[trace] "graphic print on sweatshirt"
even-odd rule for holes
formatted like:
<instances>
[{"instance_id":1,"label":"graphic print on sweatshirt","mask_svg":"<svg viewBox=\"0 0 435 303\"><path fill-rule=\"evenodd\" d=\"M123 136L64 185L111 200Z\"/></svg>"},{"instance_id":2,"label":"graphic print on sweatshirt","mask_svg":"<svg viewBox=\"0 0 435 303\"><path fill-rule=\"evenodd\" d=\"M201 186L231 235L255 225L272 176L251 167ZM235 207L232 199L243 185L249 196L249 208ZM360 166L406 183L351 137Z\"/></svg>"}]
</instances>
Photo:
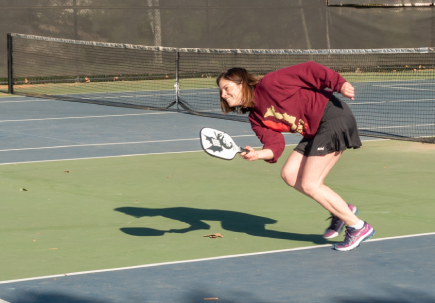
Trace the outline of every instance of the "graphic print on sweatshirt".
<instances>
[{"instance_id":1,"label":"graphic print on sweatshirt","mask_svg":"<svg viewBox=\"0 0 435 303\"><path fill-rule=\"evenodd\" d=\"M275 131L280 132L289 132L293 133L297 132L304 135L307 128L308 128L308 124L301 119L300 118L297 124L296 123L297 118L286 113L282 113L276 112L274 106L269 107L264 115L264 118L270 117L274 117L278 120L283 120L289 123L291 125L287 125L283 123L277 122L279 123L269 120L263 120L262 123L267 127Z\"/></svg>"}]
</instances>

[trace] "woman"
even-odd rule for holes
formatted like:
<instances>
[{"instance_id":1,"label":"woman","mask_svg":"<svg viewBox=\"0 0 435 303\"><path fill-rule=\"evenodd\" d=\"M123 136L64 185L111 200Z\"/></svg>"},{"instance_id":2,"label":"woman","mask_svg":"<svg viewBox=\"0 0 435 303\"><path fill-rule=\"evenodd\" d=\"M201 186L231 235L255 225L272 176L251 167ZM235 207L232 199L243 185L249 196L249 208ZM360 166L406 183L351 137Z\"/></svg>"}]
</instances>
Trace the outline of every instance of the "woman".
<instances>
[{"instance_id":1,"label":"woman","mask_svg":"<svg viewBox=\"0 0 435 303\"><path fill-rule=\"evenodd\" d=\"M281 69L267 74L261 79L255 78L242 68L233 68L220 74L217 80L221 96L221 107L224 112L249 113L249 119L252 128L264 146L262 150L256 151L248 145L249 153L241 153L242 157L248 161L263 160L274 164L284 151L285 143L282 132L300 133L303 138L288 158L282 169L281 176L287 184L315 200L331 213L331 223L324 234L324 238L329 239L337 237L346 224L346 233L344 241L334 245L335 250L346 251L354 249L363 241L368 239L376 233L371 226L357 217L357 207L346 203L339 195L322 183L345 149L350 148L359 148L361 145L355 119L348 106L332 95L333 91L341 93L345 97L354 100L354 87L337 73L322 65L312 62L308 62ZM329 87L332 91L324 90Z\"/></svg>"}]
</instances>

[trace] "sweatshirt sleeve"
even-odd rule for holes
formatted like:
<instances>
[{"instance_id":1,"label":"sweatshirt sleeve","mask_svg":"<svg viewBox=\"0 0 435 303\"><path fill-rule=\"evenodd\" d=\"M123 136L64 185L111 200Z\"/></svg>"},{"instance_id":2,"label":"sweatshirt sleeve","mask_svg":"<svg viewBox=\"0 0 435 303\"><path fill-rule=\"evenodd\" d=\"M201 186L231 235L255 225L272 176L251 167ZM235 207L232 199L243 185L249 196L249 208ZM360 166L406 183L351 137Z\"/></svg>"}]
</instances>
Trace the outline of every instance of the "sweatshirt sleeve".
<instances>
[{"instance_id":1,"label":"sweatshirt sleeve","mask_svg":"<svg viewBox=\"0 0 435 303\"><path fill-rule=\"evenodd\" d=\"M294 86L302 88L320 90L327 88L339 93L342 86L346 81L340 74L327 67L312 61L295 65L278 71L277 75L277 81L284 87L289 87Z\"/></svg>"},{"instance_id":2,"label":"sweatshirt sleeve","mask_svg":"<svg viewBox=\"0 0 435 303\"><path fill-rule=\"evenodd\" d=\"M263 145L263 149L268 149L272 150L274 157L270 160L265 160L266 162L271 163L276 163L278 159L282 154L285 148L285 141L284 136L280 133L264 127L261 122L256 119L254 115L250 114L249 117L252 129L260 140Z\"/></svg>"}]
</instances>

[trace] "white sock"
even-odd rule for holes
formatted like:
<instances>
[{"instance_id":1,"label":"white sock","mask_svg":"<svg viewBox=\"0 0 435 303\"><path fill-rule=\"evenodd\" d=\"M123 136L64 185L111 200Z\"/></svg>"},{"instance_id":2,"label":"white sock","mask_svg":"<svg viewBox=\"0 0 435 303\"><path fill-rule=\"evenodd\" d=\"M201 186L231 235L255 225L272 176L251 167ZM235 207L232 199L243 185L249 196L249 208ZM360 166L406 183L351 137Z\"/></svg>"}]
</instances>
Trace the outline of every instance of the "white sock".
<instances>
[{"instance_id":1,"label":"white sock","mask_svg":"<svg viewBox=\"0 0 435 303\"><path fill-rule=\"evenodd\" d=\"M357 224L353 225L349 225L349 227L353 228L358 230L359 229L363 228L364 224L364 221L360 220Z\"/></svg>"}]
</instances>

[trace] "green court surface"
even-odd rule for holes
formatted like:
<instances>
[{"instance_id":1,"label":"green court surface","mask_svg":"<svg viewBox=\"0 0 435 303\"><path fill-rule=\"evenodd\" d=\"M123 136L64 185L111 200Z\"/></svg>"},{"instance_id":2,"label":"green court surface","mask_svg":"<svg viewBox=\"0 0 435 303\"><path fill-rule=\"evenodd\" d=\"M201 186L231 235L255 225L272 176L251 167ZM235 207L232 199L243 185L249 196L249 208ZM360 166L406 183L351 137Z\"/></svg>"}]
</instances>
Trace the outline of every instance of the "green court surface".
<instances>
[{"instance_id":1,"label":"green court surface","mask_svg":"<svg viewBox=\"0 0 435 303\"><path fill-rule=\"evenodd\" d=\"M237 158L232 161L219 160L201 152L182 153L1 165L0 170L2 245L0 252L0 281L73 272L121 267L310 246L329 243L321 238L329 214L309 198L286 186L280 177L280 169L293 147L289 145L278 164L271 165L261 161L247 162ZM435 210L433 181L435 176L434 145L397 141L364 141L363 148L345 152L326 180L326 184L339 193L348 202L359 206L361 219L368 221L376 230L376 238L435 232ZM219 232L225 236L214 240L202 236Z\"/></svg>"}]
</instances>

